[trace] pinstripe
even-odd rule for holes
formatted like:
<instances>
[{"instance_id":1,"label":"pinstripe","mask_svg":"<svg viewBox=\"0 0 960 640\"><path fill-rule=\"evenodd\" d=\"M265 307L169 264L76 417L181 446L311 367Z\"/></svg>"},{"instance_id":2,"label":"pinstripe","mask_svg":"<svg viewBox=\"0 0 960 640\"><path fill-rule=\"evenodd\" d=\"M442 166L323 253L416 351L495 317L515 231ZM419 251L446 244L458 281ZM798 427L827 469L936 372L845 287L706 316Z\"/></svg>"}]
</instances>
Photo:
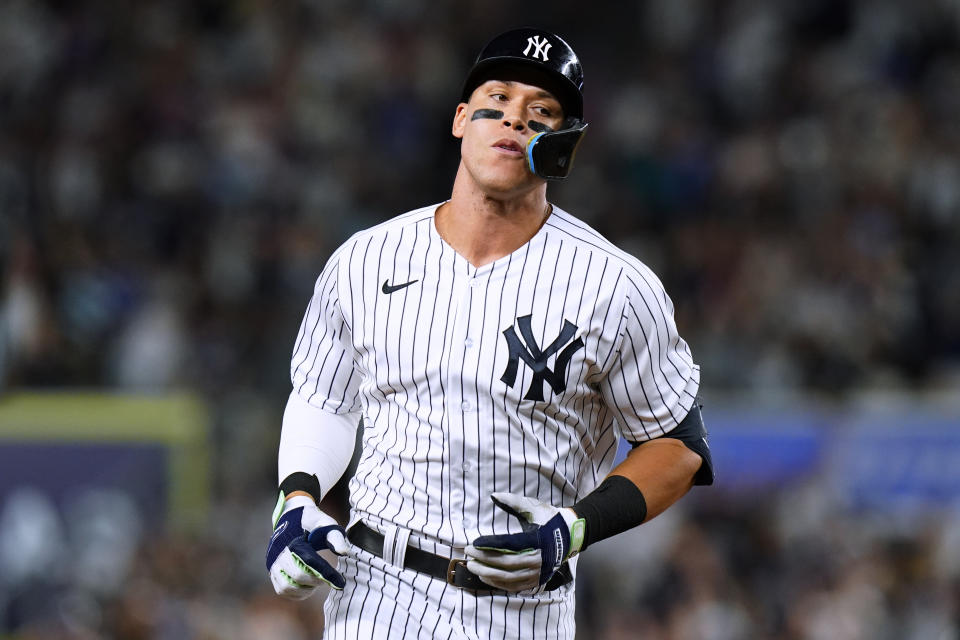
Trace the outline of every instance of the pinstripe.
<instances>
[{"instance_id":1,"label":"pinstripe","mask_svg":"<svg viewBox=\"0 0 960 640\"><path fill-rule=\"evenodd\" d=\"M663 366L662 358L665 357L674 370L677 376L683 376L676 364L670 358L670 353L669 349L663 349L660 344L660 337L661 329L659 325L660 321L665 321L665 316L662 315L662 308L659 316L653 312L647 299L643 292L637 289L641 299L644 303L649 317L653 320L657 342L657 347L654 352L658 359L658 366L666 383L677 393L670 382L671 376L664 371ZM643 323L636 308L631 302L629 306L633 312L638 322ZM669 342L673 343L679 336L675 338L671 338ZM669 333L668 329L664 328L664 333Z\"/></svg>"},{"instance_id":2,"label":"pinstripe","mask_svg":"<svg viewBox=\"0 0 960 640\"><path fill-rule=\"evenodd\" d=\"M392 600L393 605L391 609L391 614L387 626L387 628L392 630L397 610L397 603L395 597ZM381 599L381 603L384 601ZM378 613L379 611L379 605L378 607Z\"/></svg>"},{"instance_id":3,"label":"pinstripe","mask_svg":"<svg viewBox=\"0 0 960 640\"><path fill-rule=\"evenodd\" d=\"M381 395L394 391L391 384L392 377L390 363L390 344L387 340L389 322L377 322L384 314L379 312L381 305L386 305L385 317L389 319L394 296L387 296L375 295L378 289L374 288L373 305L373 314L367 314L373 325L371 330L375 332L378 328L382 328L383 333L382 350L386 373L383 387L380 391ZM380 247L376 261L376 276L374 280L375 285L380 283L383 275L383 263L384 253L387 243L388 236L384 235L381 239ZM401 228L397 242L397 249L399 249L399 244L402 239L404 228ZM396 254L390 264L396 264ZM367 288L363 287L363 293L367 295ZM390 271L392 277L394 269L391 265ZM369 270L365 269L362 273L366 274Z\"/></svg>"},{"instance_id":4,"label":"pinstripe","mask_svg":"<svg viewBox=\"0 0 960 640\"><path fill-rule=\"evenodd\" d=\"M441 466L440 483L446 482L446 490L441 493L441 501L440 508L442 513L449 513L450 480L451 474L449 465ZM440 354L437 361L442 363L444 353L448 353L448 324L444 322ZM455 279L452 279L446 310L444 317L449 318L452 304ZM441 397L446 397L444 381L448 371L441 370L438 379ZM449 440L446 428L441 430L443 437L443 451L449 451ZM442 519L436 524L437 528L435 535L440 538L446 520ZM442 419L442 427L448 427L448 422ZM444 496L448 497L445 508L444 504ZM441 245L441 256L444 251L443 245ZM451 268L455 271L455 261ZM434 321L437 315L434 314Z\"/></svg>"},{"instance_id":5,"label":"pinstripe","mask_svg":"<svg viewBox=\"0 0 960 640\"><path fill-rule=\"evenodd\" d=\"M335 592L325 606L325 614L328 619L340 619L343 611L344 617L348 618L351 608L351 601L356 593L355 589L348 592ZM354 571L341 571L346 581L359 576L359 565L355 565ZM341 609L344 593L348 594L347 602L345 608ZM334 638L340 638L337 627L333 627ZM334 602L334 615L330 615L330 602ZM338 569L340 567L338 562Z\"/></svg>"},{"instance_id":6,"label":"pinstripe","mask_svg":"<svg viewBox=\"0 0 960 640\"><path fill-rule=\"evenodd\" d=\"M359 270L359 290L356 294L351 290L351 298L358 298L361 303L361 308L366 308L367 302L365 298L368 287L367 282L368 271L367 266L367 257L370 247L374 240L374 236L368 236L366 240L361 261L361 267ZM364 313L362 316L362 321L360 328L364 335L368 335L368 323L372 324L375 318L372 315ZM379 272L374 281L375 284L379 276ZM354 321L356 321L357 315L353 315ZM353 282L351 279L351 287Z\"/></svg>"},{"instance_id":7,"label":"pinstripe","mask_svg":"<svg viewBox=\"0 0 960 640\"><path fill-rule=\"evenodd\" d=\"M641 321L638 325L643 335L643 344L647 347L646 352L658 356L660 352L660 344L659 332L655 329L653 333L653 341L647 333ZM636 344L629 328L626 333L633 358L633 365L637 367L638 376L640 376L640 358L636 351ZM680 395L673 389L669 377L662 367L662 362L657 358L656 365L666 386L678 396ZM649 401L648 391L641 378L641 385L644 389L644 394L647 399L647 406L651 414L655 415L653 406ZM654 386L660 399L661 405L668 406L663 395L663 387L659 384ZM654 368L654 358L650 358L650 364L649 369L654 380L656 380L656 372ZM640 319L631 302L628 306L634 314ZM652 348L651 342L656 342L656 348ZM674 416L674 421L679 422ZM658 418L658 426L660 422Z\"/></svg>"},{"instance_id":8,"label":"pinstripe","mask_svg":"<svg viewBox=\"0 0 960 640\"><path fill-rule=\"evenodd\" d=\"M316 298L311 298L306 311L299 333L294 350L291 369L297 370L305 361L308 355L312 341L312 337L321 318L321 314L319 312L312 328L308 332L307 326L311 313L318 302ZM304 339L309 335L310 337L306 352L301 359L297 362L297 356L301 351Z\"/></svg>"},{"instance_id":9,"label":"pinstripe","mask_svg":"<svg viewBox=\"0 0 960 640\"><path fill-rule=\"evenodd\" d=\"M513 259L514 255L507 256L506 266L504 268L505 272L500 287L500 295L497 296L498 302L498 309L497 318L498 322L504 317L503 310L504 293L507 281L512 271ZM492 484L498 489L503 488L496 485L501 475L496 471L497 456L493 456L493 467ZM497 452L497 434L500 430L494 428L491 432L491 438L493 446L493 450ZM491 375L488 390L490 398L496 398L495 394L493 393L495 376ZM510 471L508 466L507 478L508 482L507 487L509 490L509 486ZM493 515L493 525L496 526L497 518L497 514ZM493 407L493 411L496 412L495 402L492 402ZM504 413L506 409L506 405L504 403ZM478 510L482 507L478 503Z\"/></svg>"},{"instance_id":10,"label":"pinstripe","mask_svg":"<svg viewBox=\"0 0 960 640\"><path fill-rule=\"evenodd\" d=\"M464 434L461 440L460 466L461 474L460 483L461 487L467 485L467 474L465 461L467 456L467 440L465 432L466 425L466 421L464 418ZM472 285L467 287L467 316L468 320L472 315L474 294ZM461 520L466 519L467 500L461 500ZM465 387L464 376L459 378L460 384L460 397L465 398ZM456 348L462 351L464 347L463 343L456 345ZM479 407L475 407L477 415L479 415ZM479 481L480 469L477 469L477 475ZM469 320L468 321L467 335L469 336ZM454 347L451 344L451 356Z\"/></svg>"},{"instance_id":11,"label":"pinstripe","mask_svg":"<svg viewBox=\"0 0 960 640\"><path fill-rule=\"evenodd\" d=\"M330 377L331 380L329 386L327 387L326 398L329 398L334 386L334 381L336 380L337 374L340 371L345 355L342 351L341 353L337 354L338 360L333 370L334 372ZM324 366L328 358L333 352L332 350L328 350L324 358ZM311 398L319 392L319 386L314 391L311 395ZM320 379L319 375L317 378L317 384L319 385ZM326 406L326 399L324 402L324 406Z\"/></svg>"},{"instance_id":12,"label":"pinstripe","mask_svg":"<svg viewBox=\"0 0 960 640\"><path fill-rule=\"evenodd\" d=\"M670 430L689 409L699 383L699 370L672 320L673 305L653 271L556 206L538 233L522 247L490 264L473 267L438 235L432 206L412 211L357 234L335 252L317 281L291 354L291 377L313 404L334 411L363 411L363 448L350 486L351 515L379 529L397 525L411 531L410 545L445 555L479 535L519 530L516 520L491 505L492 491L517 492L567 506L593 489L611 469L621 434L636 443ZM439 637L574 637L573 591L477 597L420 574L359 558L346 561L348 588L329 597L330 638L346 638L373 621L378 631L406 638ZM521 360L503 333L511 328L526 353ZM567 320L576 328L563 345L556 340ZM387 293L381 290L383 282L415 284ZM541 369L538 375L529 363L539 356Z\"/></svg>"},{"instance_id":13,"label":"pinstripe","mask_svg":"<svg viewBox=\"0 0 960 640\"><path fill-rule=\"evenodd\" d=\"M554 433L554 442L556 450L557 458L563 460L564 468L564 472L561 477L567 483L568 476L567 470L572 456L562 455L560 448L560 435L561 425L557 420L563 408L558 402L555 406L553 416L553 422L556 426ZM563 317L567 317L567 301L570 290L571 283L574 279L574 268L576 264L576 260L578 248L574 246L573 253L570 259L570 268L567 278L567 285L564 290L564 297L560 307L563 311ZM556 504L558 499L553 490L557 471L557 467L553 467L551 474L551 503ZM582 302L582 294L585 288L581 288L581 293L580 302L573 316L579 318ZM567 426L565 417L563 421L563 427ZM557 264L559 265L559 258L560 252L558 249L558 260ZM562 490L560 498L562 499ZM580 368L582 370L582 364Z\"/></svg>"},{"instance_id":14,"label":"pinstripe","mask_svg":"<svg viewBox=\"0 0 960 640\"><path fill-rule=\"evenodd\" d=\"M484 288L484 297L486 304L484 304L479 335L479 340L476 346L478 354L484 353L484 338L487 333L487 313L490 309L490 286L494 270L490 268ZM481 360L478 356L474 377L474 403L478 409L476 413L476 442L481 442L483 438L481 430L481 416L479 408L481 403L480 388L479 380L481 379ZM481 448L477 448L475 466L477 470L477 485L476 494L481 496L483 492L482 475L485 469L481 457ZM476 503L476 521L480 523L482 506L479 499ZM496 479L495 465L489 477ZM497 429L490 429L491 436L495 436ZM492 399L492 383L493 379L491 375L491 392L487 395ZM495 441L493 445L495 451Z\"/></svg>"},{"instance_id":15,"label":"pinstripe","mask_svg":"<svg viewBox=\"0 0 960 640\"><path fill-rule=\"evenodd\" d=\"M523 615L523 610L526 603L522 601L517 610L517 623L516 627L517 633L516 640L521 640L521 638L532 637L532 634L529 634L525 631L524 626L525 619Z\"/></svg>"},{"instance_id":16,"label":"pinstripe","mask_svg":"<svg viewBox=\"0 0 960 640\"><path fill-rule=\"evenodd\" d=\"M535 414L531 413L527 417L529 429L523 431L523 457L525 461L531 460L527 452L527 444L528 438L535 441L536 445L534 449L536 454L538 471L544 469L542 456L543 446L535 425ZM530 300L530 311L535 309L537 295L541 290L540 284L543 273L543 264L547 249L546 243L544 243L541 252ZM527 481L527 473L529 462L524 467L524 489L521 493L528 495L541 495L541 476L538 472L535 476L537 482L534 490ZM524 417L521 413L521 404L517 403L516 408L518 422L523 422ZM530 376L532 385L533 381L532 372L524 368L524 374ZM545 334L545 330L540 339L541 348L545 346L543 338ZM524 383L523 387L528 386Z\"/></svg>"},{"instance_id":17,"label":"pinstripe","mask_svg":"<svg viewBox=\"0 0 960 640\"><path fill-rule=\"evenodd\" d=\"M337 278L336 286L339 291L341 286L346 286L350 294L346 297L349 303L350 317L345 320L350 329L351 335L355 334L355 324L356 314L355 301L356 297L353 290L349 270L351 264L353 264L358 242L349 242L350 249L349 254L345 264L337 264L335 271ZM343 297L338 295L339 306L343 311ZM341 285L341 271L344 271L347 277L344 279L344 285Z\"/></svg>"},{"instance_id":18,"label":"pinstripe","mask_svg":"<svg viewBox=\"0 0 960 640\"><path fill-rule=\"evenodd\" d=\"M658 357L665 358L673 368L676 375L682 377L683 373L675 360L679 355L674 352L681 339L678 333L674 332L672 336L670 330L667 326L664 331L670 338L667 348L658 351ZM648 313L655 318L657 322L666 322L668 318L672 315L672 305L666 304L655 291L653 297L657 302L659 309L659 315L654 314L653 310L649 308L649 303L644 295L643 299L648 308ZM671 307L669 312L664 310L664 306ZM646 280L646 278L641 272L641 276ZM686 366L682 361L681 366ZM669 379L671 376L664 376Z\"/></svg>"},{"instance_id":19,"label":"pinstripe","mask_svg":"<svg viewBox=\"0 0 960 640\"><path fill-rule=\"evenodd\" d=\"M352 611L348 611L348 617L352 618L359 621L367 618L366 613L366 603L371 591L368 583L365 588L362 599L360 599L358 608L355 613ZM367 574L369 578L373 572L368 571ZM353 599L351 599L351 607L353 603ZM359 633L355 634L359 637Z\"/></svg>"},{"instance_id":20,"label":"pinstripe","mask_svg":"<svg viewBox=\"0 0 960 640\"><path fill-rule=\"evenodd\" d=\"M501 639L505 640L507 636L508 624L508 609L505 607L502 608L503 616L503 620L502 627L503 631L501 635Z\"/></svg>"},{"instance_id":21,"label":"pinstripe","mask_svg":"<svg viewBox=\"0 0 960 640\"><path fill-rule=\"evenodd\" d=\"M513 492L517 490L514 486L513 479L513 472L515 467L512 443L512 439L508 433L507 445L508 451L508 478L507 491ZM517 282L523 281L530 249L531 243L527 243L525 247L524 256L520 269L520 274ZM514 316L518 316L521 288L518 283L516 298L513 311ZM508 411L507 401L508 399L508 394L503 394L503 407L505 415ZM507 514L503 514L495 512L494 518L499 515L505 521L507 521ZM524 473L524 485L518 489L522 492L525 488L525 467L521 467ZM522 376L518 382L522 388L523 382ZM527 459L524 454L520 461ZM523 451L525 455L525 441L523 441L524 446ZM519 405L518 407L518 423L519 421Z\"/></svg>"},{"instance_id":22,"label":"pinstripe","mask_svg":"<svg viewBox=\"0 0 960 640\"><path fill-rule=\"evenodd\" d=\"M376 607L371 617L368 613L367 601L373 589L367 588L363 599L361 609L362 613L360 617L361 620L373 620L375 625L380 622L379 614L380 608L386 598L382 597L386 587L386 574L381 572L370 571L369 575L372 581L375 576L381 578L383 583L382 587L377 591L380 596L373 599Z\"/></svg>"}]
</instances>

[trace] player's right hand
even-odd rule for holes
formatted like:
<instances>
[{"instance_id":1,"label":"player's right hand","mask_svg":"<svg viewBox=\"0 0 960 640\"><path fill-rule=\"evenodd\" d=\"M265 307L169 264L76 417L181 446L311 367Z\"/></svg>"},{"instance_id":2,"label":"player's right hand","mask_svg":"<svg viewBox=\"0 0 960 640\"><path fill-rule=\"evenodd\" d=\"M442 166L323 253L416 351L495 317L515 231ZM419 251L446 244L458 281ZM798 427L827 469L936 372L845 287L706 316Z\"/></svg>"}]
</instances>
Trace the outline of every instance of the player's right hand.
<instances>
[{"instance_id":1,"label":"player's right hand","mask_svg":"<svg viewBox=\"0 0 960 640\"><path fill-rule=\"evenodd\" d=\"M266 564L276 593L290 599L300 600L308 597L321 585L325 583L338 590L344 587L345 581L342 575L316 552L327 549L338 555L347 555L351 553L350 546L346 539L344 529L332 518L320 510L311 498L297 495L285 501L281 514L274 521L274 531L267 549Z\"/></svg>"}]
</instances>

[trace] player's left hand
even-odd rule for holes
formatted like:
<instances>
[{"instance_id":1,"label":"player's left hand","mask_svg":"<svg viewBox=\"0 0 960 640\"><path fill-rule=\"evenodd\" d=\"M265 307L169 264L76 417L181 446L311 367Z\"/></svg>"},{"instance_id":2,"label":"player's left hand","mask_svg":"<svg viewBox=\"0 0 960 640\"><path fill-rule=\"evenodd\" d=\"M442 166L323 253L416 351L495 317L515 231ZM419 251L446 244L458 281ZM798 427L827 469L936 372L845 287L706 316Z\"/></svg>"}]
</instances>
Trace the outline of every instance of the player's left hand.
<instances>
[{"instance_id":1,"label":"player's left hand","mask_svg":"<svg viewBox=\"0 0 960 640\"><path fill-rule=\"evenodd\" d=\"M584 523L572 509L556 507L525 496L500 492L491 494L492 501L500 508L519 519L523 529L523 533L481 536L465 549L468 569L491 587L509 591L521 591L544 585L566 560L579 552L583 542Z\"/></svg>"}]
</instances>

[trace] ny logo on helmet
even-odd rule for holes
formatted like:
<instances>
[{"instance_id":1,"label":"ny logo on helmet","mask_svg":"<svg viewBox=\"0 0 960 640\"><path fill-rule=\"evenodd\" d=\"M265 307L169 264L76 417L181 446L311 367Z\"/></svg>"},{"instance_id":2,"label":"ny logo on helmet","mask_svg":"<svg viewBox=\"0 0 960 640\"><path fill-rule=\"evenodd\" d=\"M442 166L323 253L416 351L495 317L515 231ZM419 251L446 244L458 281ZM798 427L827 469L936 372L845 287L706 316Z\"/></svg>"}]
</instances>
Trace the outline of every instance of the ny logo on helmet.
<instances>
[{"instance_id":1,"label":"ny logo on helmet","mask_svg":"<svg viewBox=\"0 0 960 640\"><path fill-rule=\"evenodd\" d=\"M527 46L523 51L523 55L530 56L531 47L534 47L532 57L537 58L541 57L544 62L548 61L548 51L552 46L545 37L541 39L539 35L535 35L527 38Z\"/></svg>"},{"instance_id":2,"label":"ny logo on helmet","mask_svg":"<svg viewBox=\"0 0 960 640\"><path fill-rule=\"evenodd\" d=\"M531 315L516 318L523 341L517 335L513 325L502 332L506 340L509 351L509 362L500 380L511 387L515 385L520 359L533 370L533 379L523 399L539 401L544 399L543 386L545 380L556 394L565 392L567 371L572 357L578 350L584 347L583 340L579 337L564 348L557 356L553 371L548 368L547 360L564 346L575 334L578 327L568 320L564 320L564 324L559 336L541 352L531 328Z\"/></svg>"}]
</instances>

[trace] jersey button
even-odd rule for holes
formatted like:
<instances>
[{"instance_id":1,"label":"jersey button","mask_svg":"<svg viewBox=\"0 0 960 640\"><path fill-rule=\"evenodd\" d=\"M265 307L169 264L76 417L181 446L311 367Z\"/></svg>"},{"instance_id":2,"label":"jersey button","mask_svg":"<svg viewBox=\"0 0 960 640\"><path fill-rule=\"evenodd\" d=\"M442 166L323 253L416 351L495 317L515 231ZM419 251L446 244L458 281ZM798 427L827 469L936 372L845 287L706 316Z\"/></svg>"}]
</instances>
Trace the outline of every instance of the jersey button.
<instances>
[{"instance_id":1,"label":"jersey button","mask_svg":"<svg viewBox=\"0 0 960 640\"><path fill-rule=\"evenodd\" d=\"M465 401L461 403L461 407L462 411L467 412L471 411L472 407L471 403Z\"/></svg>"},{"instance_id":2,"label":"jersey button","mask_svg":"<svg viewBox=\"0 0 960 640\"><path fill-rule=\"evenodd\" d=\"M474 342L471 338L467 338L464 342L465 347L468 348L472 348Z\"/></svg>"}]
</instances>

